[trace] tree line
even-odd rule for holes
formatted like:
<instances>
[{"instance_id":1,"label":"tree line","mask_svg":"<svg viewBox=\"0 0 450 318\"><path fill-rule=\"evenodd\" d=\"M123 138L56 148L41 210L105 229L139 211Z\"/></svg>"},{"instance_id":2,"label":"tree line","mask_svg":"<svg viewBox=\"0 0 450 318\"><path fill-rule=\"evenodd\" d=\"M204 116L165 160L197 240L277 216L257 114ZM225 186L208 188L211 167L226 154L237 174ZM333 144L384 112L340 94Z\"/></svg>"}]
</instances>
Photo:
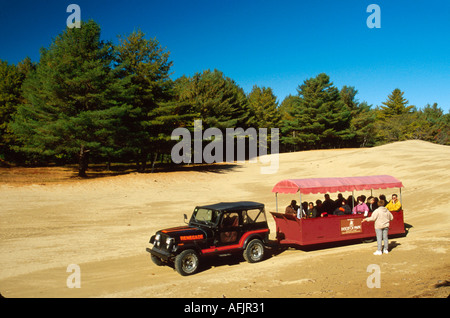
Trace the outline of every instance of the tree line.
<instances>
[{"instance_id":1,"label":"tree line","mask_svg":"<svg viewBox=\"0 0 450 318\"><path fill-rule=\"evenodd\" d=\"M450 144L450 117L435 103L419 109L409 103L400 89L394 89L381 106L373 107L366 102L359 102L356 87L350 86L336 87L326 73L305 80L297 89L297 94L288 96L280 103L271 88L255 86L248 94L233 80L218 70L205 70L190 76L185 75L172 80L170 52L161 46L156 38L149 38L140 30L119 37L117 45L100 39L100 25L91 20L82 23L81 28L66 29L53 40L49 47L40 49L40 61L34 64L28 57L16 65L0 60L0 161L5 164L28 164L39 165L51 163L62 164L79 162L79 176L86 176L87 162L135 162L139 170L144 171L148 162L154 163L160 155L169 155L176 141L171 140L171 132L178 127L185 127L193 131L194 119L201 119L205 128L214 127L224 130L228 128L280 128L280 148L282 152L324 148L367 147L400 140L419 139L446 145Z\"/></svg>"}]
</instances>

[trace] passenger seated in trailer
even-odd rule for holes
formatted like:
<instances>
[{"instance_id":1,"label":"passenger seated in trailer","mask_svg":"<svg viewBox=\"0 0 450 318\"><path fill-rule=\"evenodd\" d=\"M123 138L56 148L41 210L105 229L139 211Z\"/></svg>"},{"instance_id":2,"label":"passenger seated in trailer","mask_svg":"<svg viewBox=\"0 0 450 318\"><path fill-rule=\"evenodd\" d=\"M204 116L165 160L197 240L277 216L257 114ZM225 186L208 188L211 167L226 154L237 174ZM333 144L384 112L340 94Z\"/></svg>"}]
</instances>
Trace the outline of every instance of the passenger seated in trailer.
<instances>
[{"instance_id":1,"label":"passenger seated in trailer","mask_svg":"<svg viewBox=\"0 0 450 318\"><path fill-rule=\"evenodd\" d=\"M325 194L324 197L325 199L323 203L323 212L328 212L326 213L332 214L335 208L334 203L334 201L330 199L330 195L329 194Z\"/></svg>"},{"instance_id":2,"label":"passenger seated in trailer","mask_svg":"<svg viewBox=\"0 0 450 318\"><path fill-rule=\"evenodd\" d=\"M367 200L367 204L370 213L377 209L378 207L378 199L377 197L369 196Z\"/></svg>"},{"instance_id":3,"label":"passenger seated in trailer","mask_svg":"<svg viewBox=\"0 0 450 318\"><path fill-rule=\"evenodd\" d=\"M316 218L318 215L317 209L314 206L313 202L309 202L308 204L308 208L306 212L306 217L309 218Z\"/></svg>"},{"instance_id":4,"label":"passenger seated in trailer","mask_svg":"<svg viewBox=\"0 0 450 318\"><path fill-rule=\"evenodd\" d=\"M352 213L351 209L348 205L345 199L344 198L341 202L340 207L336 208L333 213L333 215L343 215L350 214Z\"/></svg>"},{"instance_id":5,"label":"passenger seated in trailer","mask_svg":"<svg viewBox=\"0 0 450 318\"><path fill-rule=\"evenodd\" d=\"M357 199L358 203L357 204L353 209L353 214L364 214L364 216L368 216L369 209L365 202L364 204L364 200L360 195Z\"/></svg>"},{"instance_id":6,"label":"passenger seated in trailer","mask_svg":"<svg viewBox=\"0 0 450 318\"><path fill-rule=\"evenodd\" d=\"M306 218L307 216L308 204L309 203L305 201L303 202L302 202L297 213L297 218L300 219L305 217Z\"/></svg>"},{"instance_id":7,"label":"passenger seated in trailer","mask_svg":"<svg viewBox=\"0 0 450 318\"><path fill-rule=\"evenodd\" d=\"M324 212L323 207L322 201L320 200L316 200L316 205L315 207L317 211L317 216L319 216Z\"/></svg>"},{"instance_id":8,"label":"passenger seated in trailer","mask_svg":"<svg viewBox=\"0 0 450 318\"><path fill-rule=\"evenodd\" d=\"M337 200L334 201L334 209L339 208L341 205L342 200L344 200L344 198L341 192L340 194L339 192Z\"/></svg>"},{"instance_id":9,"label":"passenger seated in trailer","mask_svg":"<svg viewBox=\"0 0 450 318\"><path fill-rule=\"evenodd\" d=\"M303 209L303 211L307 211L308 207L308 203L309 202L305 201L303 202L302 202L301 206Z\"/></svg>"},{"instance_id":10,"label":"passenger seated in trailer","mask_svg":"<svg viewBox=\"0 0 450 318\"><path fill-rule=\"evenodd\" d=\"M297 215L297 211L299 207L296 203L296 200L292 200L290 205L287 206L285 210L285 212L286 214Z\"/></svg>"},{"instance_id":11,"label":"passenger seated in trailer","mask_svg":"<svg viewBox=\"0 0 450 318\"><path fill-rule=\"evenodd\" d=\"M397 194L393 194L392 196L392 200L386 205L386 208L391 212L397 212L401 210L402 208L400 201L398 199Z\"/></svg>"}]
</instances>

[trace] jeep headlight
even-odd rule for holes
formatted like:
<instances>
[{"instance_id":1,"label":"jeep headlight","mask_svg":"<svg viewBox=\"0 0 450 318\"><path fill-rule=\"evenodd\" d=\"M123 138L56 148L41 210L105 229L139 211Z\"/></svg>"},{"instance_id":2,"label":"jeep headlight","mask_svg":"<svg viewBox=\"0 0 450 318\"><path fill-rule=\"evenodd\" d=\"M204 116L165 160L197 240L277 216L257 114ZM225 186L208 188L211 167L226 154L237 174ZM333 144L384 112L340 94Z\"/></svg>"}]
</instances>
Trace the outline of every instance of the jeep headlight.
<instances>
[{"instance_id":1,"label":"jeep headlight","mask_svg":"<svg viewBox=\"0 0 450 318\"><path fill-rule=\"evenodd\" d=\"M157 247L159 247L161 242L160 243L161 235L159 234L160 233L156 234L154 242L154 245Z\"/></svg>"},{"instance_id":2,"label":"jeep headlight","mask_svg":"<svg viewBox=\"0 0 450 318\"><path fill-rule=\"evenodd\" d=\"M166 239L166 243L167 249L169 249L171 245L174 241L174 239L169 237L169 238Z\"/></svg>"}]
</instances>

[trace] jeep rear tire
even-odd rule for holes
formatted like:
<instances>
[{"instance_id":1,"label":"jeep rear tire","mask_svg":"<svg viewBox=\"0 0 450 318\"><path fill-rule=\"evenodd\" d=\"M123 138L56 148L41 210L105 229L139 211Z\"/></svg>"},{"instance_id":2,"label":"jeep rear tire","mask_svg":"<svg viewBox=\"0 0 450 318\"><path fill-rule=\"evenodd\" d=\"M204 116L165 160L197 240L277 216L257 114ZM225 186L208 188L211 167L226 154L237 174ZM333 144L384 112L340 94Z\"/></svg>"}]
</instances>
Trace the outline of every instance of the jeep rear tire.
<instances>
[{"instance_id":1,"label":"jeep rear tire","mask_svg":"<svg viewBox=\"0 0 450 318\"><path fill-rule=\"evenodd\" d=\"M177 272L183 276L186 276L194 274L198 269L199 263L199 258L197 254L194 250L190 249L182 252L180 254L176 256L174 265Z\"/></svg>"},{"instance_id":2,"label":"jeep rear tire","mask_svg":"<svg viewBox=\"0 0 450 318\"><path fill-rule=\"evenodd\" d=\"M260 239L255 239L251 241L250 241L243 253L243 256L246 261L250 263L254 263L258 262L262 260L264 256L264 246Z\"/></svg>"}]
</instances>

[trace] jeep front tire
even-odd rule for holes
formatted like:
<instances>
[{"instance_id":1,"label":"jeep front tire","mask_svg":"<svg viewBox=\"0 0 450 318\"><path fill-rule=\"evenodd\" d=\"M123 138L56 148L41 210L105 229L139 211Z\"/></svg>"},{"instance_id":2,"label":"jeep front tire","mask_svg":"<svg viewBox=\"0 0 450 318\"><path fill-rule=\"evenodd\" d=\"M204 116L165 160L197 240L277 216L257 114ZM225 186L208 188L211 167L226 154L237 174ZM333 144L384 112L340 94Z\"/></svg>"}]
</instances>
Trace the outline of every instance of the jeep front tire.
<instances>
[{"instance_id":1,"label":"jeep front tire","mask_svg":"<svg viewBox=\"0 0 450 318\"><path fill-rule=\"evenodd\" d=\"M243 256L246 261L250 263L254 263L258 262L262 260L264 256L264 246L260 239L255 239L251 241L250 241L243 253Z\"/></svg>"},{"instance_id":2,"label":"jeep front tire","mask_svg":"<svg viewBox=\"0 0 450 318\"><path fill-rule=\"evenodd\" d=\"M199 258L197 254L194 250L190 249L182 252L180 254L176 256L174 265L177 272L183 276L186 276L194 274L198 269L199 263Z\"/></svg>"}]
</instances>

